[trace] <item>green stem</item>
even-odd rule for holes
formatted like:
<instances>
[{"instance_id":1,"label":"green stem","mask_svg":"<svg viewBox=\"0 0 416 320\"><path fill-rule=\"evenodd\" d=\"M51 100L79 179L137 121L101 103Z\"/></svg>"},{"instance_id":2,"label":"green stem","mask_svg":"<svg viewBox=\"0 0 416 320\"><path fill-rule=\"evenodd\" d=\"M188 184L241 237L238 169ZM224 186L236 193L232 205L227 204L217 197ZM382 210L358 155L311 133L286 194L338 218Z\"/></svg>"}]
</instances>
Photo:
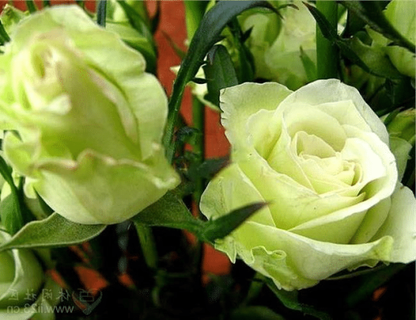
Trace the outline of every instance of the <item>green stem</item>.
<instances>
[{"instance_id":1,"label":"green stem","mask_svg":"<svg viewBox=\"0 0 416 320\"><path fill-rule=\"evenodd\" d=\"M338 78L338 50L336 45L332 43L324 37L318 25L316 27L316 41L317 63L317 73L318 79ZM317 0L316 5L317 9L323 14L330 23L332 28L336 31L338 18L337 7L336 1L330 0Z\"/></svg>"},{"instance_id":2,"label":"green stem","mask_svg":"<svg viewBox=\"0 0 416 320\"><path fill-rule=\"evenodd\" d=\"M193 127L200 132L197 136L193 150L197 157L196 166L201 165L205 157L205 150L204 152L205 144L204 138L205 120L205 106L195 97L193 97L192 109L193 121ZM204 183L203 178L197 177L195 183L194 201L198 206L200 198L204 189Z\"/></svg>"},{"instance_id":3,"label":"green stem","mask_svg":"<svg viewBox=\"0 0 416 320\"><path fill-rule=\"evenodd\" d=\"M176 81L174 83L172 95L169 102L169 113L164 136L163 138L163 142L166 152L167 158L172 164L176 148L173 139L175 126L178 119L180 105L185 88L185 83ZM191 40L199 26L202 19L203 18L208 1L200 1L184 0L187 32L187 36L188 40ZM176 79L180 78L180 74L178 74ZM186 65L186 60L184 63L184 68Z\"/></svg>"},{"instance_id":4,"label":"green stem","mask_svg":"<svg viewBox=\"0 0 416 320\"><path fill-rule=\"evenodd\" d=\"M149 268L156 270L158 266L158 256L156 246L151 228L135 222L135 225L143 255L146 263Z\"/></svg>"},{"instance_id":5,"label":"green stem","mask_svg":"<svg viewBox=\"0 0 416 320\"><path fill-rule=\"evenodd\" d=\"M107 26L106 25L106 12L107 4L106 0L100 0L98 4L97 11L97 24L103 27Z\"/></svg>"},{"instance_id":6,"label":"green stem","mask_svg":"<svg viewBox=\"0 0 416 320\"><path fill-rule=\"evenodd\" d=\"M33 13L37 11L36 5L35 4L33 0L28 0L24 1L26 2L27 9L28 9L30 13Z\"/></svg>"},{"instance_id":7,"label":"green stem","mask_svg":"<svg viewBox=\"0 0 416 320\"><path fill-rule=\"evenodd\" d=\"M242 303L242 305L246 305L248 304L259 295L264 285L264 276L257 272L253 278L246 296Z\"/></svg>"},{"instance_id":8,"label":"green stem","mask_svg":"<svg viewBox=\"0 0 416 320\"><path fill-rule=\"evenodd\" d=\"M84 9L85 8L85 4L84 0L75 0L76 4L80 6L80 7Z\"/></svg>"}]
</instances>

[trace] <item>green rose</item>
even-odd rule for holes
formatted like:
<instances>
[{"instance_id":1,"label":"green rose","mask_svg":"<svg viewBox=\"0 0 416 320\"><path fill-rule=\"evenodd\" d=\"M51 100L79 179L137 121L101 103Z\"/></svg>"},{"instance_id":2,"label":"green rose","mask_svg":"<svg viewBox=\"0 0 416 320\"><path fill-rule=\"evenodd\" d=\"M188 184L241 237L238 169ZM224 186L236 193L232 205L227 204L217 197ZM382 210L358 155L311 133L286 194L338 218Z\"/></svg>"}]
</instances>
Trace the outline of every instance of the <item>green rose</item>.
<instances>
[{"instance_id":1,"label":"green rose","mask_svg":"<svg viewBox=\"0 0 416 320\"><path fill-rule=\"evenodd\" d=\"M52 306L57 302L44 298L41 293L43 289L49 292L57 297L58 286L50 279L46 277L41 265L31 250L22 249L0 252L0 318L4 320L48 319L54 319ZM0 230L0 244L11 238L8 234ZM43 311L40 313L36 312L39 310Z\"/></svg>"},{"instance_id":2,"label":"green rose","mask_svg":"<svg viewBox=\"0 0 416 320\"><path fill-rule=\"evenodd\" d=\"M413 0L393 0L388 5L385 12L387 18L399 32L407 38L411 42L416 44L416 2ZM395 46L389 46L385 48L392 62L401 73L414 78L416 71L416 64L415 53L403 48Z\"/></svg>"},{"instance_id":3,"label":"green rose","mask_svg":"<svg viewBox=\"0 0 416 320\"><path fill-rule=\"evenodd\" d=\"M360 266L373 266L379 262L410 262L416 258L416 225L415 216L416 202L412 191L398 182L398 170L395 157L389 149L389 136L385 126L362 98L356 89L332 79L316 81L293 92L278 83L253 84L247 83L223 90L221 95L222 123L226 129L226 134L232 146L231 163L210 182L201 199L201 210L209 219L215 219L235 209L254 202L269 202L268 207L261 210L226 238L216 243L216 248L226 253L233 263L238 257L254 269L272 279L278 287L288 290L306 288L344 269L352 270Z\"/></svg>"},{"instance_id":4,"label":"green rose","mask_svg":"<svg viewBox=\"0 0 416 320\"><path fill-rule=\"evenodd\" d=\"M416 2L413 0L392 0L387 6L384 12L387 19L397 31L412 43L416 43ZM393 64L398 70L401 73L412 78L415 78L416 68L416 62L415 53L410 51L407 49L397 46L390 46L388 45L391 41L384 37L380 34L368 28L369 35L374 39L374 45L378 46L382 46Z\"/></svg>"},{"instance_id":5,"label":"green rose","mask_svg":"<svg viewBox=\"0 0 416 320\"><path fill-rule=\"evenodd\" d=\"M277 4L294 4L298 9L289 6L279 10L284 19L280 19L274 12L245 14L239 20L242 26L242 29L246 31L252 28L252 32L247 42L254 58L256 70L256 76L262 78L276 81L283 84L292 89L296 89L307 83L308 80L306 71L301 58L301 47L306 58L316 64L316 52L315 33L316 27L315 20L301 0L294 1L280 2Z\"/></svg>"},{"instance_id":6,"label":"green rose","mask_svg":"<svg viewBox=\"0 0 416 320\"><path fill-rule=\"evenodd\" d=\"M404 172L406 168L407 161L409 160L409 154L415 145L415 126L416 114L415 109L409 109L399 113L394 117L392 121L387 124L387 129L389 133L390 137L390 148L396 156L398 162L399 172L399 181L403 176ZM387 116L384 118L388 118Z\"/></svg>"},{"instance_id":7,"label":"green rose","mask_svg":"<svg viewBox=\"0 0 416 320\"><path fill-rule=\"evenodd\" d=\"M114 224L130 218L157 200L178 183L178 177L165 158L161 140L167 115L167 99L161 86L153 75L145 73L145 61L141 54L127 47L117 35L98 26L77 6L57 6L38 12L23 20L11 35L12 41L5 46L5 54L0 57L0 129L9 130L5 135L3 146L6 158L16 172L26 177L25 191L27 195L34 196L36 191L52 209L71 221L87 224Z\"/></svg>"}]
</instances>

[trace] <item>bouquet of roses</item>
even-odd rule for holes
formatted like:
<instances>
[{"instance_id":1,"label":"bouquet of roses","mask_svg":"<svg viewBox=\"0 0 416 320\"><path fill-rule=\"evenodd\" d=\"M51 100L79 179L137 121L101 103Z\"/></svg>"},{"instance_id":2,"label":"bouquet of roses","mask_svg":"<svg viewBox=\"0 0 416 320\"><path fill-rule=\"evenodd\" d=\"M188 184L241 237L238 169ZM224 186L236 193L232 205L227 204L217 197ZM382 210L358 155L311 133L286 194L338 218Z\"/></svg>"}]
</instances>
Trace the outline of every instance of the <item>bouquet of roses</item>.
<instances>
[{"instance_id":1,"label":"bouquet of roses","mask_svg":"<svg viewBox=\"0 0 416 320\"><path fill-rule=\"evenodd\" d=\"M0 16L0 119L1 139L0 162L1 183L0 220L0 319L104 319L112 316L124 319L364 319L414 319L414 263L416 256L415 143L415 69L416 3L412 0L370 1L173 1L169 8L180 8L186 28L186 50L172 39L167 39L181 61L180 66L169 65L176 78L171 93L166 94L159 66L165 60L158 38L163 17L169 15L168 2L121 0L79 1L66 5L28 0L5 5ZM225 157L207 155L206 146L212 143L206 118L208 114L221 120L210 125L223 128L230 147ZM206 263L217 264L221 259L226 271L207 270ZM187 86L191 93L192 111L187 109Z\"/></svg>"}]
</instances>

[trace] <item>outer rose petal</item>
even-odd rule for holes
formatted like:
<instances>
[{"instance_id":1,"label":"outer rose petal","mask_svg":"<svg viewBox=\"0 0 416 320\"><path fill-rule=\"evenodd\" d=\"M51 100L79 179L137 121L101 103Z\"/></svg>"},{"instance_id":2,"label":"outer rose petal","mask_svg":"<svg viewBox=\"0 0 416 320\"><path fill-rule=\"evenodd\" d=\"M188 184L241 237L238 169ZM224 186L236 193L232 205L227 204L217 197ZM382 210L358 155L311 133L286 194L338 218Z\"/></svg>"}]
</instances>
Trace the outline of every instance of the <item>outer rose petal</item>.
<instances>
[{"instance_id":1,"label":"outer rose petal","mask_svg":"<svg viewBox=\"0 0 416 320\"><path fill-rule=\"evenodd\" d=\"M177 185L177 175L167 162L161 149L156 146L152 157L145 163L128 159L117 160L90 150L86 150L81 153L76 161L61 159L49 159L33 161L32 157L28 152L29 146L20 142L16 137L9 134L6 137L5 146L9 158L20 168L28 170L31 166L35 166L31 178L26 182L31 184L24 187L29 190L32 186L45 201L49 205L58 213L73 222L85 224L111 224L121 222L133 216L157 200L170 189Z\"/></svg>"},{"instance_id":2,"label":"outer rose petal","mask_svg":"<svg viewBox=\"0 0 416 320\"><path fill-rule=\"evenodd\" d=\"M44 280L44 273L40 264L34 255L30 250L23 249L15 250L0 253L0 267L3 273L6 268L3 268L2 263L4 258L11 259L13 260L14 270L11 281L8 287L2 287L3 281L0 285L0 310L16 303L24 304L23 296L28 289L36 291L40 288ZM0 243L4 242L10 239L10 236L3 231L0 231ZM16 302L11 297L15 292L19 292L20 300ZM6 264L10 263L7 260Z\"/></svg>"},{"instance_id":3,"label":"outer rose petal","mask_svg":"<svg viewBox=\"0 0 416 320\"><path fill-rule=\"evenodd\" d=\"M384 237L371 243L352 245L348 244L344 245L312 240L281 229L252 222L247 222L233 233L231 243L235 245L235 250L244 261L254 269L271 277L277 286L286 290L300 289L309 287L337 272L347 268L351 270L364 265L373 266L379 261L389 261L393 242L392 237ZM228 254L227 248L223 248L221 242L215 247ZM268 265L263 265L265 260Z\"/></svg>"},{"instance_id":4,"label":"outer rose petal","mask_svg":"<svg viewBox=\"0 0 416 320\"><path fill-rule=\"evenodd\" d=\"M215 178L211 180L203 194L200 204L201 211L210 219L219 217L231 211L252 203L259 202L264 202L265 200L259 193L251 182L236 164L231 164L220 172ZM269 210L266 206L249 219L266 225L275 226Z\"/></svg>"},{"instance_id":5,"label":"outer rose petal","mask_svg":"<svg viewBox=\"0 0 416 320\"><path fill-rule=\"evenodd\" d=\"M390 147L392 152L396 158L396 162L398 171L398 181L401 181L404 173L405 172L407 163L409 159L409 155L412 148L412 145L407 141L401 138L393 136L391 136L390 139Z\"/></svg>"},{"instance_id":6,"label":"outer rose petal","mask_svg":"<svg viewBox=\"0 0 416 320\"><path fill-rule=\"evenodd\" d=\"M386 236L391 236L394 240L393 247L390 259L387 261L395 262L408 263L415 260L416 256L416 200L413 193L408 187L400 186L391 197L391 206L389 214L386 220L375 236L374 235L373 240L379 239Z\"/></svg>"},{"instance_id":7,"label":"outer rose petal","mask_svg":"<svg viewBox=\"0 0 416 320\"><path fill-rule=\"evenodd\" d=\"M284 86L276 83L266 83L262 84L248 83L243 84L221 90L220 98L221 108L223 112L222 117L222 123L226 130L226 136L235 149L246 144L244 140L247 134L246 126L246 122L249 117L261 109L272 110L276 109L280 102L288 96L292 92Z\"/></svg>"}]
</instances>

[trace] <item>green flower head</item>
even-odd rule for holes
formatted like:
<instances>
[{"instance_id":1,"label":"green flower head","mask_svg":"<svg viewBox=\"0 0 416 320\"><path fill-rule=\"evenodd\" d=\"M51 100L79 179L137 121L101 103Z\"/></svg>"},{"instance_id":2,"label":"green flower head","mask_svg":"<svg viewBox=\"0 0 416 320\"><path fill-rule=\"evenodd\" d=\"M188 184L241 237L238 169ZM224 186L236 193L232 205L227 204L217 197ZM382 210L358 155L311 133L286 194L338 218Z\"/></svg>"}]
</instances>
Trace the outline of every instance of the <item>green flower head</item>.
<instances>
[{"instance_id":1,"label":"green flower head","mask_svg":"<svg viewBox=\"0 0 416 320\"><path fill-rule=\"evenodd\" d=\"M38 193L53 210L72 221L85 224L112 224L126 220L157 200L178 183L178 177L165 158L161 140L167 115L167 100L162 87L154 76L145 72L145 61L142 55L126 46L117 34L97 26L82 9L75 5L52 7L36 13L25 19L16 27L11 35L12 41L5 46L5 54L0 57L0 128L7 131L3 145L6 158L16 172L26 178L25 192L29 197Z\"/></svg>"},{"instance_id":2,"label":"green flower head","mask_svg":"<svg viewBox=\"0 0 416 320\"><path fill-rule=\"evenodd\" d=\"M209 219L215 219L233 210L255 202L269 202L268 208L262 209L229 236L216 243L216 248L226 253L233 262L238 257L254 269L272 279L278 287L288 290L307 288L344 269L354 269L361 266L375 266L379 261L408 263L416 258L416 218L415 214L416 202L412 191L398 182L398 165L403 162L395 158L389 147L389 136L385 126L362 98L357 90L334 79L315 81L293 92L280 84L274 83L257 84L247 83L224 89L221 95L222 123L232 147L231 164L220 172L208 185L201 199L200 209Z\"/></svg>"}]
</instances>

